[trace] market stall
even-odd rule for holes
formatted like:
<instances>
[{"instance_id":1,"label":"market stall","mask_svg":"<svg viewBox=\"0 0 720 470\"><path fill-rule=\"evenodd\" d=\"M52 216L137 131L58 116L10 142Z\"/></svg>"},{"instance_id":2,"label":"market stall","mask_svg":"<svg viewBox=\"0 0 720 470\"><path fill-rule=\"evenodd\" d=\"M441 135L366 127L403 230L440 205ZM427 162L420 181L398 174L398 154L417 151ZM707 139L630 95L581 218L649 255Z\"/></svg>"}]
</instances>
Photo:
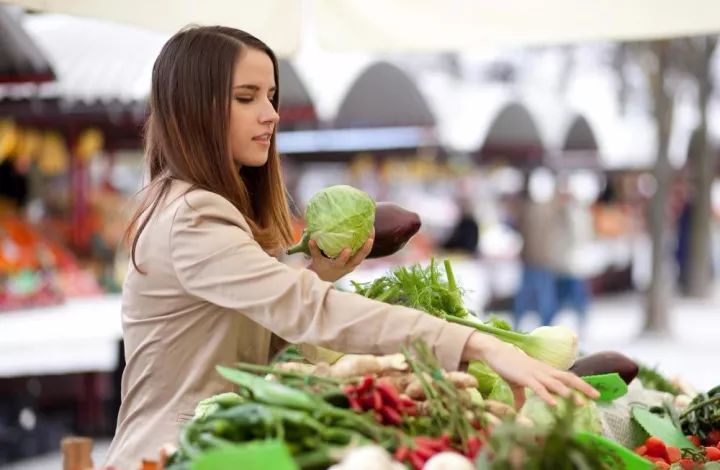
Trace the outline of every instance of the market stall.
<instances>
[{"instance_id":1,"label":"market stall","mask_svg":"<svg viewBox=\"0 0 720 470\"><path fill-rule=\"evenodd\" d=\"M701 394L681 382L667 380L654 370L616 352L603 352L579 357L576 334L562 327L541 327L529 333L515 332L499 318L478 319L468 314L461 300L451 262L401 267L370 282L353 284L356 293L394 304L411 305L452 322L465 324L514 345L529 355L561 369L570 369L601 392L596 401L557 398L559 403L553 408L528 389L519 395L482 362L472 361L465 372L444 371L434 355L421 340L408 343L399 354L383 356L343 354L306 346L288 349L268 366L248 364L217 368L217 373L237 386L237 391L208 397L197 403L193 418L183 425L178 440L158 449L155 455L136 456L139 469L223 468L238 465L248 468L325 469L341 470L357 468L419 469L653 469L715 469L720 458L717 388Z\"/></svg>"}]
</instances>

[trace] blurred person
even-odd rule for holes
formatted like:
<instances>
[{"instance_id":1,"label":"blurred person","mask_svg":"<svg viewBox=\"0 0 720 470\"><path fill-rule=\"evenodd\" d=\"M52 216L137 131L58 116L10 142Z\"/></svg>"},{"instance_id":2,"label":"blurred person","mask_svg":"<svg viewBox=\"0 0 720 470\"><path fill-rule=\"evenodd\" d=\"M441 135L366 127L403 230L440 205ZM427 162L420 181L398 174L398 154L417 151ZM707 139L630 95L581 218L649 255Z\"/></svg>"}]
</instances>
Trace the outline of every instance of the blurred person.
<instances>
[{"instance_id":1,"label":"blurred person","mask_svg":"<svg viewBox=\"0 0 720 470\"><path fill-rule=\"evenodd\" d=\"M461 197L456 201L460 214L449 237L445 241L442 245L442 248L449 251L459 252L473 257L477 256L479 249L479 226L474 213L471 200L467 197Z\"/></svg>"},{"instance_id":2,"label":"blurred person","mask_svg":"<svg viewBox=\"0 0 720 470\"><path fill-rule=\"evenodd\" d=\"M555 183L554 178L548 170L541 169L533 172L528 178L518 205L517 225L523 241L522 249L520 254L522 265L522 274L520 286L515 296L513 308L514 323L517 327L527 311L537 311L542 325L550 324L557 311L556 275L552 270L549 255L553 246L549 226L553 218L553 205L551 200Z\"/></svg>"},{"instance_id":3,"label":"blurred person","mask_svg":"<svg viewBox=\"0 0 720 470\"><path fill-rule=\"evenodd\" d=\"M599 236L609 238L613 238L621 236L627 233L629 226L626 211L619 202L614 187L609 180L592 207L595 233Z\"/></svg>"},{"instance_id":4,"label":"blurred person","mask_svg":"<svg viewBox=\"0 0 720 470\"><path fill-rule=\"evenodd\" d=\"M549 228L550 237L554 248L550 250L552 258L551 262L552 268L556 275L557 311L568 305L577 315L581 331L585 323L590 300L590 290L586 278L593 266L592 253L587 249L594 236L593 218L589 205L580 200L569 188L569 175L560 175L553 207L552 223ZM544 326L552 323L553 317L544 318Z\"/></svg>"},{"instance_id":5,"label":"blurred person","mask_svg":"<svg viewBox=\"0 0 720 470\"><path fill-rule=\"evenodd\" d=\"M215 372L216 365L231 366L239 361L266 364L285 341L323 346L341 352L378 354L395 353L411 338L425 339L445 369L456 369L471 359L483 360L509 382L520 401L525 386L553 405L553 392L567 397L574 388L596 398L597 392L575 375L549 367L501 341L465 326L449 323L416 310L390 305L334 289L332 283L359 266L371 249L372 239L353 257L348 248L336 259L325 259L312 241L310 266L295 270L276 259L293 240L290 218L276 147L279 102L278 63L272 50L252 34L220 26L187 28L171 37L161 51L153 67L145 150L150 180L127 231L131 254L122 294L122 322L126 365L122 379L121 403L116 433L108 453L107 465L125 469L133 468L144 458L155 458L160 445L177 440L181 425L190 419L199 400L235 389Z\"/></svg>"},{"instance_id":6,"label":"blurred person","mask_svg":"<svg viewBox=\"0 0 720 470\"><path fill-rule=\"evenodd\" d=\"M676 277L679 290L683 293L687 293L689 286L689 265L691 237L691 220L694 209L695 201L695 194L691 186L686 181L686 172L682 172L676 179L672 187L669 204L670 204L670 209L675 226L675 246L673 252L676 264Z\"/></svg>"}]
</instances>

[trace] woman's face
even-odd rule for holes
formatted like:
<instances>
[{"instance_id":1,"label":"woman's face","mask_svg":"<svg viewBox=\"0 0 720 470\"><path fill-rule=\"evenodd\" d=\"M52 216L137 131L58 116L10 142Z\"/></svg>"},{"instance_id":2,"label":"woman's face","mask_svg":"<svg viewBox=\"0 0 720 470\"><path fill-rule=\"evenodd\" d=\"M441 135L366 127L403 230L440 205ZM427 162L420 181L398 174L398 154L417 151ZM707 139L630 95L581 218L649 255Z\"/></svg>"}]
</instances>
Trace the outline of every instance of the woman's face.
<instances>
[{"instance_id":1,"label":"woman's face","mask_svg":"<svg viewBox=\"0 0 720 470\"><path fill-rule=\"evenodd\" d=\"M234 161L240 166L258 167L264 165L268 160L271 137L279 120L279 116L273 107L272 100L276 91L273 63L268 55L256 49L248 48L237 62L235 66L233 78L233 88L231 92L232 101L230 109L229 135L230 147Z\"/></svg>"}]
</instances>

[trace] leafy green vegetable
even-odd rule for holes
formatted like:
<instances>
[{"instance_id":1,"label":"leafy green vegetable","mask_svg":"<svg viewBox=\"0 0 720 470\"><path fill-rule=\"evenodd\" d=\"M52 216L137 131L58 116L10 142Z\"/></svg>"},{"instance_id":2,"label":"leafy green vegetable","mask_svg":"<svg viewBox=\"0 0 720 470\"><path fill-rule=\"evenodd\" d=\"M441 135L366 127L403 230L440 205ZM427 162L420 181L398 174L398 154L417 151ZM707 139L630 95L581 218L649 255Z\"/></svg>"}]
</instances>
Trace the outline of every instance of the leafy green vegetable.
<instances>
[{"instance_id":1,"label":"leafy green vegetable","mask_svg":"<svg viewBox=\"0 0 720 470\"><path fill-rule=\"evenodd\" d=\"M493 400L501 402L509 405L513 407L515 406L515 399L512 390L509 385L506 381L499 377L495 383L487 398Z\"/></svg>"},{"instance_id":2,"label":"leafy green vegetable","mask_svg":"<svg viewBox=\"0 0 720 470\"><path fill-rule=\"evenodd\" d=\"M462 301L462 292L456 284L450 261L444 260L445 280L433 258L426 269L417 264L410 268L400 267L388 274L368 283L351 282L358 294L386 303L402 305L418 309L449 321L471 327L514 345L529 355L559 369L567 370L574 362L577 356L577 335L568 328L560 326L546 326L540 327L527 334L512 331L507 323L497 319L485 323L467 313ZM493 326L489 323L497 323L498 327Z\"/></svg>"},{"instance_id":3,"label":"leafy green vegetable","mask_svg":"<svg viewBox=\"0 0 720 470\"><path fill-rule=\"evenodd\" d=\"M368 283L362 283L352 282L356 292L361 295L391 304L401 305L421 310L434 316L444 318L448 315L458 317L465 317L469 314L462 303L462 290L456 285L450 262L444 261L445 273L444 275L435 260L431 259L430 264L426 267L416 264L410 267L398 267L388 274Z\"/></svg>"},{"instance_id":4,"label":"leafy green vegetable","mask_svg":"<svg viewBox=\"0 0 720 470\"><path fill-rule=\"evenodd\" d=\"M498 380L501 380L498 374L483 362L481 361L470 361L468 368L468 373L474 377L475 377L478 382L478 391L485 397L489 396L496 384Z\"/></svg>"},{"instance_id":5,"label":"leafy green vegetable","mask_svg":"<svg viewBox=\"0 0 720 470\"><path fill-rule=\"evenodd\" d=\"M696 435L705 440L711 431L720 429L720 386L717 386L706 393L702 393L693 398L687 409L680 415L680 421L682 428L686 435Z\"/></svg>"},{"instance_id":6,"label":"leafy green vegetable","mask_svg":"<svg viewBox=\"0 0 720 470\"><path fill-rule=\"evenodd\" d=\"M527 399L520 413L529 418L541 429L549 429L556 424L557 421L566 414L566 410L572 410L572 418L568 424L576 431L584 431L597 434L602 434L602 424L596 403L588 400L584 405L580 406L574 405L571 400L563 399L559 399L556 407L551 407L544 402L541 398L532 393Z\"/></svg>"},{"instance_id":7,"label":"leafy green vegetable","mask_svg":"<svg viewBox=\"0 0 720 470\"><path fill-rule=\"evenodd\" d=\"M679 395L681 392L677 387L659 373L656 369L641 365L640 365L637 378L639 379L645 388L659 391L669 393L675 396Z\"/></svg>"},{"instance_id":8,"label":"leafy green vegetable","mask_svg":"<svg viewBox=\"0 0 720 470\"><path fill-rule=\"evenodd\" d=\"M654 436L660 438L666 445L675 446L681 448L694 448L692 442L688 440L681 430L677 428L669 418L656 415L649 410L638 406L633 406L632 411L633 419L646 431L649 436Z\"/></svg>"},{"instance_id":9,"label":"leafy green vegetable","mask_svg":"<svg viewBox=\"0 0 720 470\"><path fill-rule=\"evenodd\" d=\"M375 210L375 202L367 193L347 185L337 185L326 188L312 196L305 213L306 226L301 242L287 250L288 255L300 252L310 255L308 244L310 240L315 240L318 246L327 257L336 258L346 248L351 248L353 254L357 252L368 239L374 226Z\"/></svg>"}]
</instances>

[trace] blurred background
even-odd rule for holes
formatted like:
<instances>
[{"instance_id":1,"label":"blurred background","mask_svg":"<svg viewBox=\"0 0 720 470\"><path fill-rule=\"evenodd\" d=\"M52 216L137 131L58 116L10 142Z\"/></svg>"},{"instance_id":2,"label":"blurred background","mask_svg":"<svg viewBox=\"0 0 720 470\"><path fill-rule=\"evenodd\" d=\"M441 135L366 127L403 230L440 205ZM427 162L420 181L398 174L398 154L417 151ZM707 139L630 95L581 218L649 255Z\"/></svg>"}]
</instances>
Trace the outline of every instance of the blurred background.
<instances>
[{"instance_id":1,"label":"blurred background","mask_svg":"<svg viewBox=\"0 0 720 470\"><path fill-rule=\"evenodd\" d=\"M300 237L304 204L321 187L344 183L363 189L379 201L392 201L421 215L422 230L396 256L367 261L339 285L373 279L397 265L450 258L469 308L479 315L497 313L526 331L540 324L565 324L579 331L581 351L617 350L704 390L717 382L720 251L720 94L719 7L708 1L577 2L554 0L540 7L533 2L340 1L192 2L24 1L0 3L0 468L57 468L60 437L72 432L100 437L99 456L114 430L123 362L120 320L120 290L128 258L121 241L131 196L143 185L142 131L154 58L171 33L186 23L221 23L249 30L268 42L280 55L281 120L278 141ZM306 260L296 255L285 261L300 267Z\"/></svg>"}]
</instances>

